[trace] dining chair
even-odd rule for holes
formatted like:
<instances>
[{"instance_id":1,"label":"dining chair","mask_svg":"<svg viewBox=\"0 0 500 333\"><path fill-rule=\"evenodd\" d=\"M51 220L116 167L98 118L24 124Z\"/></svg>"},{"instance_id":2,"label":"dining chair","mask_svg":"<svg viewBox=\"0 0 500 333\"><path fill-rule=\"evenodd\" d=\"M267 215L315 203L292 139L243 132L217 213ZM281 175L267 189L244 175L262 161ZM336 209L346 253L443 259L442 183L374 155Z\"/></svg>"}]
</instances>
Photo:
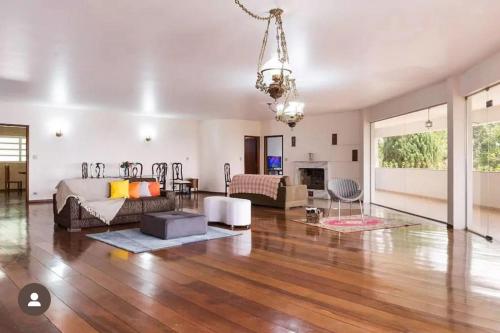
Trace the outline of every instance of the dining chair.
<instances>
[{"instance_id":1,"label":"dining chair","mask_svg":"<svg viewBox=\"0 0 500 333\"><path fill-rule=\"evenodd\" d=\"M160 184L162 189L166 191L166 183L168 168L168 164L164 162L157 162L152 164L152 177L157 179L157 180Z\"/></svg>"},{"instance_id":2,"label":"dining chair","mask_svg":"<svg viewBox=\"0 0 500 333\"><path fill-rule=\"evenodd\" d=\"M87 179L88 177L88 168L89 170L88 163L86 162L82 162L81 168L82 170L82 179Z\"/></svg>"},{"instance_id":3,"label":"dining chair","mask_svg":"<svg viewBox=\"0 0 500 333\"><path fill-rule=\"evenodd\" d=\"M120 177L129 178L142 178L143 171L143 167L142 163L138 162L130 162L126 161L128 162L121 162L119 171Z\"/></svg>"},{"instance_id":4,"label":"dining chair","mask_svg":"<svg viewBox=\"0 0 500 333\"><path fill-rule=\"evenodd\" d=\"M186 186L188 186L190 191L190 187L189 186L191 182L187 180L184 180L183 175L183 170L182 163L178 162L174 163L172 163L172 189L175 193L177 187L177 192L184 193L185 187Z\"/></svg>"},{"instance_id":5,"label":"dining chair","mask_svg":"<svg viewBox=\"0 0 500 333\"><path fill-rule=\"evenodd\" d=\"M11 174L10 165L5 165L4 168L4 176L5 182L4 187L7 194L7 196L10 192L11 188L11 184L15 184L17 188L16 188L20 196L22 193L22 181L18 180L11 180Z\"/></svg>"},{"instance_id":6,"label":"dining chair","mask_svg":"<svg viewBox=\"0 0 500 333\"><path fill-rule=\"evenodd\" d=\"M225 163L224 166L224 170L225 188L225 196L229 195L228 194L228 189L231 183L230 166L230 164L229 163Z\"/></svg>"},{"instance_id":7,"label":"dining chair","mask_svg":"<svg viewBox=\"0 0 500 333\"><path fill-rule=\"evenodd\" d=\"M90 177L93 178L104 178L105 176L104 171L105 173L105 164L101 162L97 162L95 163L91 163L90 166Z\"/></svg>"}]
</instances>

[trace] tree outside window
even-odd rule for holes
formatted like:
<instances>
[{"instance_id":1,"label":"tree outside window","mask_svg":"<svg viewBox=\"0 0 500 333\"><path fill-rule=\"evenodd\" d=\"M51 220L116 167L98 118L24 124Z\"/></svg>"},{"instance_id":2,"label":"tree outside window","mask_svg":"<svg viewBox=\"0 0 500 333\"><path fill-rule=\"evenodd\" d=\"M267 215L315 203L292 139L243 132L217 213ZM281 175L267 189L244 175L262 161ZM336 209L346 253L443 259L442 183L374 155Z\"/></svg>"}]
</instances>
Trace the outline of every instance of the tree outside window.
<instances>
[{"instance_id":1,"label":"tree outside window","mask_svg":"<svg viewBox=\"0 0 500 333\"><path fill-rule=\"evenodd\" d=\"M419 168L441 170L447 169L447 131L435 131L431 132L416 133L405 135L380 138L378 144L378 149L380 165L387 168Z\"/></svg>"}]
</instances>

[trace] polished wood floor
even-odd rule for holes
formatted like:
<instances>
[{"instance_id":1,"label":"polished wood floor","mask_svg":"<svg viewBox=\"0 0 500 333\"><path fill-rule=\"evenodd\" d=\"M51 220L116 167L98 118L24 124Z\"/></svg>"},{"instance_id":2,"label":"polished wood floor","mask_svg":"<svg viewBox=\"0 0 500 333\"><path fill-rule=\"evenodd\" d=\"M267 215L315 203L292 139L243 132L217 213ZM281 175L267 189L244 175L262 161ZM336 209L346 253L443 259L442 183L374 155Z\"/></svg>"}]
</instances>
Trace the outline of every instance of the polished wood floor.
<instances>
[{"instance_id":1,"label":"polished wood floor","mask_svg":"<svg viewBox=\"0 0 500 333\"><path fill-rule=\"evenodd\" d=\"M289 211L253 207L252 230L242 230L242 236L209 241L155 252L134 255L88 238L82 233L69 233L53 227L51 205L31 205L27 212L19 200L9 205L0 204L0 332L308 332L500 332L500 246L469 233L448 231L444 225L424 221L418 226L339 235L334 232L289 221L304 214L302 208ZM22 313L17 304L18 290L29 282L42 282L52 293L52 305L43 317L31 317ZM198 200L185 200L184 206L201 209L201 194ZM399 213L373 207L371 214L381 216ZM85 232L98 232L104 229L93 229Z\"/></svg>"}]
</instances>

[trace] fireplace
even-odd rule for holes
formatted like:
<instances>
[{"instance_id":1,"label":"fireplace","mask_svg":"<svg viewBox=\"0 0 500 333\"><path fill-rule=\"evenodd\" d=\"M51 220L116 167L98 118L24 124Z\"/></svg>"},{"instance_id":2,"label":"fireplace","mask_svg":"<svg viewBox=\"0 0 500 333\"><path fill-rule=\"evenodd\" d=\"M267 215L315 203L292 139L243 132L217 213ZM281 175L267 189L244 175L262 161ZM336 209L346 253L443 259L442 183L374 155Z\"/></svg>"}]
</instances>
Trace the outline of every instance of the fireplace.
<instances>
[{"instance_id":1,"label":"fireplace","mask_svg":"<svg viewBox=\"0 0 500 333\"><path fill-rule=\"evenodd\" d=\"M317 198L328 199L329 197L327 190L327 185L328 181L332 176L331 172L333 169L331 166L331 162L327 161L294 161L294 175L296 184L302 184L307 186L307 190L310 197Z\"/></svg>"},{"instance_id":2,"label":"fireplace","mask_svg":"<svg viewBox=\"0 0 500 333\"><path fill-rule=\"evenodd\" d=\"M299 168L300 183L307 186L308 190L325 190L325 168Z\"/></svg>"}]
</instances>

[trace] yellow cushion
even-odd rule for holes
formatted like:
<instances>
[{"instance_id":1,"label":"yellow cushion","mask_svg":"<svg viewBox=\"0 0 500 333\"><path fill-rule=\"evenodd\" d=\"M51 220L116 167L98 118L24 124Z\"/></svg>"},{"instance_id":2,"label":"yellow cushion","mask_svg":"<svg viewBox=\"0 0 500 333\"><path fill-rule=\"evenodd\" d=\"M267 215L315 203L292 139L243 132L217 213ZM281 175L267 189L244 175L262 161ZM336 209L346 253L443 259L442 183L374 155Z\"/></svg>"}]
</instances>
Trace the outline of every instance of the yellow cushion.
<instances>
[{"instance_id":1,"label":"yellow cushion","mask_svg":"<svg viewBox=\"0 0 500 333\"><path fill-rule=\"evenodd\" d=\"M121 198L129 198L129 180L122 180L118 181L114 181L110 182L110 198L114 199Z\"/></svg>"}]
</instances>

